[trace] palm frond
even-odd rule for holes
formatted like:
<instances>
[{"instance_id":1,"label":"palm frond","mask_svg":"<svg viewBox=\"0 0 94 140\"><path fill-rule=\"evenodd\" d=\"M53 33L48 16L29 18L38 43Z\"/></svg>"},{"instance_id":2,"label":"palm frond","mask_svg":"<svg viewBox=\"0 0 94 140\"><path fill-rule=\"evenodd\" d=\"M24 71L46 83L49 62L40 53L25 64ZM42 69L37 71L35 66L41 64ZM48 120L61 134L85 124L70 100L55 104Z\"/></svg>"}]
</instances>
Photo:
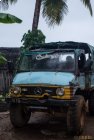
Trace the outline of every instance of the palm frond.
<instances>
[{"instance_id":1,"label":"palm frond","mask_svg":"<svg viewBox=\"0 0 94 140\"><path fill-rule=\"evenodd\" d=\"M13 4L17 2L17 0L1 0L0 3L0 8L4 9L4 10L8 9L10 4Z\"/></svg>"},{"instance_id":2,"label":"palm frond","mask_svg":"<svg viewBox=\"0 0 94 140\"><path fill-rule=\"evenodd\" d=\"M0 13L0 23L10 24L15 23L21 23L22 21L22 20L15 16L7 13Z\"/></svg>"},{"instance_id":3,"label":"palm frond","mask_svg":"<svg viewBox=\"0 0 94 140\"><path fill-rule=\"evenodd\" d=\"M81 0L85 6L89 9L91 16L93 15L92 6L91 5L91 1L89 0Z\"/></svg>"},{"instance_id":4,"label":"palm frond","mask_svg":"<svg viewBox=\"0 0 94 140\"><path fill-rule=\"evenodd\" d=\"M66 15L68 11L68 7L66 3L66 0L42 0L42 5L43 11L42 12L43 16L46 20L48 24L52 26L53 25L57 24L58 26L60 24L64 17L64 15Z\"/></svg>"}]
</instances>

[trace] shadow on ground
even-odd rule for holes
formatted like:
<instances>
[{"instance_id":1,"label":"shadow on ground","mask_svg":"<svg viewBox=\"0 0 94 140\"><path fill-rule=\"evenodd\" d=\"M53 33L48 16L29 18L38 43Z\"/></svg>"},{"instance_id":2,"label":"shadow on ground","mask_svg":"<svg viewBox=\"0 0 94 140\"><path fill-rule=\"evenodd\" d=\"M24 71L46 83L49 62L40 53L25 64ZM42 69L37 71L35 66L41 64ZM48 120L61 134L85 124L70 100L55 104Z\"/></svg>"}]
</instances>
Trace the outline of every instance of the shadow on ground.
<instances>
[{"instance_id":1,"label":"shadow on ground","mask_svg":"<svg viewBox=\"0 0 94 140\"><path fill-rule=\"evenodd\" d=\"M9 113L1 114L0 115L0 140L72 140L76 138L67 136L66 129L66 122L64 117L54 117L46 113L32 113L29 123L25 127L17 129L14 129L10 121L9 117ZM94 118L88 116L87 118L85 130L82 136L94 136Z\"/></svg>"}]
</instances>

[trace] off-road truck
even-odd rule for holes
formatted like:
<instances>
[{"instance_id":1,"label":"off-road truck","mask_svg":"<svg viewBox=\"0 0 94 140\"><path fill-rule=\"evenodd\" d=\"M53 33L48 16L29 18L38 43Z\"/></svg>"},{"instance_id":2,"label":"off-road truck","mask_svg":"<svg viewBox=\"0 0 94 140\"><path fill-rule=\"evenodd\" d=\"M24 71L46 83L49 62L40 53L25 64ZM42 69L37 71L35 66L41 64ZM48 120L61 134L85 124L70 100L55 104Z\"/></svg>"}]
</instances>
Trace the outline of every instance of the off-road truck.
<instances>
[{"instance_id":1,"label":"off-road truck","mask_svg":"<svg viewBox=\"0 0 94 140\"><path fill-rule=\"evenodd\" d=\"M58 42L56 43L51 43L39 44L32 47L23 53L21 55L12 84L10 88L9 93L6 99L9 104L10 102L10 119L12 123L15 127L21 127L25 125L29 120L32 111L41 111L54 112L58 112L62 114L62 112L66 114L67 129L70 134L79 135L83 131L85 123L86 106L86 102L88 99L89 109L90 115L94 115L94 48L86 43L70 42Z\"/></svg>"}]
</instances>

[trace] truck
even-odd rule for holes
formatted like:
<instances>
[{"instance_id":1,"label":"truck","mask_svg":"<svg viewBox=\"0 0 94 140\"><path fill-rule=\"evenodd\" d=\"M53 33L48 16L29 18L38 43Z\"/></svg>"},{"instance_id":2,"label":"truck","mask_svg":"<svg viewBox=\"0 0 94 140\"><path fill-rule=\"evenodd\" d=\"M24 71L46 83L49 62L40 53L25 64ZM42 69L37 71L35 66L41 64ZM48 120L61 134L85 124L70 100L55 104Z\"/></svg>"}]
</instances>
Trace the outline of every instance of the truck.
<instances>
[{"instance_id":1,"label":"truck","mask_svg":"<svg viewBox=\"0 0 94 140\"><path fill-rule=\"evenodd\" d=\"M18 64L16 68L15 73L12 84L7 95L6 100L10 105L9 112L10 110L10 120L14 127L22 127L27 124L33 111L44 111L55 114L56 113L61 113L59 114L65 113L66 117L67 129L68 133L74 135L79 135L83 132L86 120L86 105L87 101L90 115L94 116L94 47L86 43L76 42L66 41L68 42L56 42L41 44L37 44L31 47L26 51L21 54Z\"/></svg>"}]
</instances>

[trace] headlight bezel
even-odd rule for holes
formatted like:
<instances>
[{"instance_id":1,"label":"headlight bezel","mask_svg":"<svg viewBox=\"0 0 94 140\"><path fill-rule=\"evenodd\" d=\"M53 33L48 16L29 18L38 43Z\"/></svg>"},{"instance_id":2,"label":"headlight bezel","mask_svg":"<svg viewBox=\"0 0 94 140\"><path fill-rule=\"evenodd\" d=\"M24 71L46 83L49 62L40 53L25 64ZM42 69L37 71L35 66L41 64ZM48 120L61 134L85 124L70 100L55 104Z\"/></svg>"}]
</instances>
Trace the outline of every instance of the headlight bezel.
<instances>
[{"instance_id":1,"label":"headlight bezel","mask_svg":"<svg viewBox=\"0 0 94 140\"><path fill-rule=\"evenodd\" d=\"M56 91L56 95L59 96L64 96L65 93L64 88L60 87L62 88L57 88Z\"/></svg>"},{"instance_id":2,"label":"headlight bezel","mask_svg":"<svg viewBox=\"0 0 94 140\"><path fill-rule=\"evenodd\" d=\"M13 86L9 89L9 93L13 95L19 95L21 92L21 88L17 86Z\"/></svg>"}]
</instances>

